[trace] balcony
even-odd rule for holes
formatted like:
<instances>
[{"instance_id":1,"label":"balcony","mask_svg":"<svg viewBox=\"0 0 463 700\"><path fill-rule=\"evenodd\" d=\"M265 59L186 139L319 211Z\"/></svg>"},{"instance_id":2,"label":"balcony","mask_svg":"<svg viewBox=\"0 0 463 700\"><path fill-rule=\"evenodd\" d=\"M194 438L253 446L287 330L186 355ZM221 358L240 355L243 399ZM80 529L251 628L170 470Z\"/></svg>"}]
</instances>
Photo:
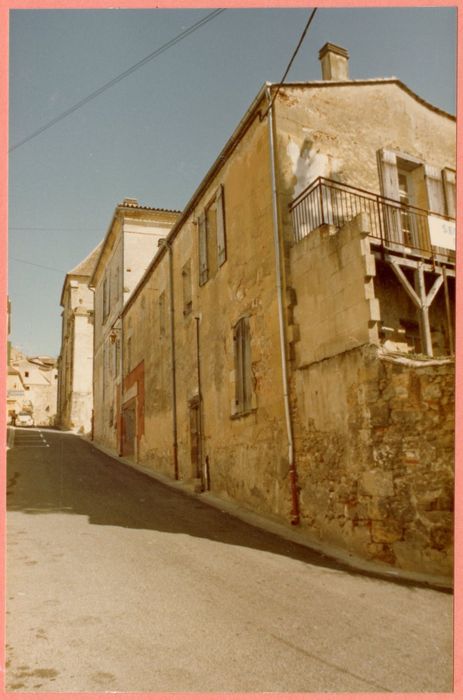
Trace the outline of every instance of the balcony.
<instances>
[{"instance_id":1,"label":"balcony","mask_svg":"<svg viewBox=\"0 0 463 700\"><path fill-rule=\"evenodd\" d=\"M455 220L451 218L383 197L368 191L325 178L319 177L293 200L289 206L292 216L295 241L299 242L320 226L325 224L333 226L338 229L361 213L366 213L370 220L370 241L384 250L420 259L430 259L434 262L441 262L453 265L455 261Z\"/></svg>"}]
</instances>

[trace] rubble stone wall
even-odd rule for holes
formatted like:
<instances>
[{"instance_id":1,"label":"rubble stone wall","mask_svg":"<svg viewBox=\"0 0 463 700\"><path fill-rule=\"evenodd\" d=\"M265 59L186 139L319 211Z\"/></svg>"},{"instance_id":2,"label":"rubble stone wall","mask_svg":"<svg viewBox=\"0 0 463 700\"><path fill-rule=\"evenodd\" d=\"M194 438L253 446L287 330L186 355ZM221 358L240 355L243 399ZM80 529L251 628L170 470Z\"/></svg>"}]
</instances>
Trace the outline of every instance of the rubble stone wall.
<instances>
[{"instance_id":1,"label":"rubble stone wall","mask_svg":"<svg viewBox=\"0 0 463 700\"><path fill-rule=\"evenodd\" d=\"M298 370L294 378L293 414L296 427L296 444L300 491L302 523L321 541L342 547L360 556L381 561L405 570L447 576L452 572L454 454L454 365L452 361L413 361L404 357L381 355L378 347L366 345Z\"/></svg>"}]
</instances>

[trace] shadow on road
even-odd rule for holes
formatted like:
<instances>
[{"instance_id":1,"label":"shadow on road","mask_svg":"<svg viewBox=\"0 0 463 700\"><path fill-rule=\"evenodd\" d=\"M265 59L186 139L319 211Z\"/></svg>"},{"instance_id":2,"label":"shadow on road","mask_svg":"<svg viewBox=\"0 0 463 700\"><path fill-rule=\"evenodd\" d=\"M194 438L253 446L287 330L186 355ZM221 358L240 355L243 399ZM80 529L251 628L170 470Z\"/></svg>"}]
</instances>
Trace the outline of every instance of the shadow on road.
<instances>
[{"instance_id":1,"label":"shadow on road","mask_svg":"<svg viewBox=\"0 0 463 700\"><path fill-rule=\"evenodd\" d=\"M49 430L44 433L48 446L38 438L38 431L17 430L14 448L8 451L7 510L39 515L58 512L88 516L90 524L153 530L170 533L181 533L228 544L257 549L292 558L308 564L389 581L412 588L424 587L447 590L438 586L410 582L380 573L365 573L304 546L289 541L243 522L235 517L137 471L102 453L91 445L72 434Z\"/></svg>"}]
</instances>

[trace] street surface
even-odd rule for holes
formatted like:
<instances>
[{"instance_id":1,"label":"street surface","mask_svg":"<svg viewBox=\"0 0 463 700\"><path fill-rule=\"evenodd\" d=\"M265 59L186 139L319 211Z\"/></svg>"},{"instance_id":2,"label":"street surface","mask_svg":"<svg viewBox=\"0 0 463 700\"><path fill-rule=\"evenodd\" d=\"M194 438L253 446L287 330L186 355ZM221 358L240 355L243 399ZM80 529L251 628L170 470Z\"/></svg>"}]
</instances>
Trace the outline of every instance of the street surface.
<instances>
[{"instance_id":1,"label":"street surface","mask_svg":"<svg viewBox=\"0 0 463 700\"><path fill-rule=\"evenodd\" d=\"M7 690L25 692L79 691L198 692L450 692L452 688L452 597L448 593L356 574L304 547L258 529L117 462L74 435L49 430L14 429L14 443L8 453L7 580Z\"/></svg>"}]
</instances>

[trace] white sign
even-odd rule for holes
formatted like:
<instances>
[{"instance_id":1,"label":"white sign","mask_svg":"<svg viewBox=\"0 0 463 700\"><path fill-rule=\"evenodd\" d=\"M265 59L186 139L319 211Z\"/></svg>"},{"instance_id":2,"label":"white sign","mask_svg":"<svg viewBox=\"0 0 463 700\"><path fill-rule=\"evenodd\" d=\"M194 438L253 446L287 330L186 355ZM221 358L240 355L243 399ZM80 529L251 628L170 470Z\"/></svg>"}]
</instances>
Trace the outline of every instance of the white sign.
<instances>
[{"instance_id":1,"label":"white sign","mask_svg":"<svg viewBox=\"0 0 463 700\"><path fill-rule=\"evenodd\" d=\"M431 245L444 248L455 251L456 247L456 231L455 222L446 220L435 216L430 215L428 217Z\"/></svg>"}]
</instances>

